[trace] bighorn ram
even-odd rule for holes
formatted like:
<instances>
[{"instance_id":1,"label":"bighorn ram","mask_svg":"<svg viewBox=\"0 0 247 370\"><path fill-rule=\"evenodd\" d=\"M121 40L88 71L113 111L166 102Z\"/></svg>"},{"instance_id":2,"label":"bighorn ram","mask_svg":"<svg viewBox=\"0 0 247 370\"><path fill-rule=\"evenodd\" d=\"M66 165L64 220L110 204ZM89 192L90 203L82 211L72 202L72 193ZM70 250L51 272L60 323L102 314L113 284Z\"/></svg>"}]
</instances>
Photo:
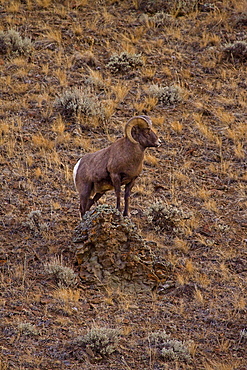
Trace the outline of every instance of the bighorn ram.
<instances>
[{"instance_id":1,"label":"bighorn ram","mask_svg":"<svg viewBox=\"0 0 247 370\"><path fill-rule=\"evenodd\" d=\"M73 175L75 186L79 193L80 197L80 210L82 217L88 209L108 190L115 189L117 200L117 209L120 210L120 199L121 185L125 185L125 198L124 216L128 216L129 200L130 192L134 184L135 180L141 172L143 166L144 152L147 147L155 147L159 146L160 141L152 129L152 120L147 116L142 115L131 118L126 124L125 129L125 136L119 139L108 147L95 152L84 155L76 164L73 171Z\"/></svg>"}]
</instances>

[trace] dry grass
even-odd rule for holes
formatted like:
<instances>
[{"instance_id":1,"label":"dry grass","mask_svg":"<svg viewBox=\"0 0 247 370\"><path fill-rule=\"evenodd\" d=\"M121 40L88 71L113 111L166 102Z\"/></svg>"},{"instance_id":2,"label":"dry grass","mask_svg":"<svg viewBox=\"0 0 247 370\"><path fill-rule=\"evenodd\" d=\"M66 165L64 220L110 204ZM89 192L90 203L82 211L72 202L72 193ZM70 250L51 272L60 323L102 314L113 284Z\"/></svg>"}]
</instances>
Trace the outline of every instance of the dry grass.
<instances>
[{"instance_id":1,"label":"dry grass","mask_svg":"<svg viewBox=\"0 0 247 370\"><path fill-rule=\"evenodd\" d=\"M195 2L168 2L165 10L161 1L93 1L81 0L60 2L53 0L8 1L1 1L1 32L13 30L20 47L27 45L31 48L15 50L15 46L0 54L0 123L1 199L0 244L1 338L0 369L110 369L158 368L208 370L242 370L246 365L246 262L246 207L247 203L246 184L246 109L247 105L245 44L235 45L244 42L246 1L226 0L220 2L212 1L195 6ZM78 202L72 179L72 168L81 155L104 147L121 135L124 122L135 114L147 114L152 117L154 127L162 141L161 148L147 150L142 176L136 182L130 204L132 217L143 237L157 244L150 244L153 253L159 253L171 268L163 274L156 291L146 293L134 293L93 284L80 277L71 247L71 239L75 226L79 223ZM122 333L117 350L104 359L87 343L73 353L70 344L94 327L115 329ZM160 330L165 330L175 341L187 342L193 339L190 361L168 359L161 348L153 348L146 338ZM87 116L80 106L78 111L66 114L54 104L67 91L81 91L98 103L96 109ZM115 204L115 195L110 192L99 201ZM43 268L52 261L57 263L52 275ZM155 216L153 206L160 202L164 206ZM54 255L64 258L54 261ZM189 211L189 219L182 216ZM128 57L126 62L120 55Z\"/></svg>"}]
</instances>

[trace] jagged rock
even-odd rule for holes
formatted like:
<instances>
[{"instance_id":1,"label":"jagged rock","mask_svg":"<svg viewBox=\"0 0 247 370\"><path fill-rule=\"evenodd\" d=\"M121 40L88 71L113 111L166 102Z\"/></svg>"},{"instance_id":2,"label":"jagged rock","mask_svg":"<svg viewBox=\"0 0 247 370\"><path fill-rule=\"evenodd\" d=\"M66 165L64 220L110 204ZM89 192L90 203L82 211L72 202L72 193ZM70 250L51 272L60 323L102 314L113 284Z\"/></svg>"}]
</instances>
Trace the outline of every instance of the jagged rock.
<instances>
[{"instance_id":1,"label":"jagged rock","mask_svg":"<svg viewBox=\"0 0 247 370\"><path fill-rule=\"evenodd\" d=\"M84 279L92 279L112 287L119 287L138 290L152 289L165 277L170 270L170 266L162 261L162 271L160 271L161 262L157 258L153 252L151 246L155 247L155 243L144 240L138 233L137 227L131 220L125 217L116 209L106 205L100 205L85 214L81 223L76 227L73 239L77 261L80 266L80 276ZM156 266L158 266L158 270L156 272Z\"/></svg>"}]
</instances>

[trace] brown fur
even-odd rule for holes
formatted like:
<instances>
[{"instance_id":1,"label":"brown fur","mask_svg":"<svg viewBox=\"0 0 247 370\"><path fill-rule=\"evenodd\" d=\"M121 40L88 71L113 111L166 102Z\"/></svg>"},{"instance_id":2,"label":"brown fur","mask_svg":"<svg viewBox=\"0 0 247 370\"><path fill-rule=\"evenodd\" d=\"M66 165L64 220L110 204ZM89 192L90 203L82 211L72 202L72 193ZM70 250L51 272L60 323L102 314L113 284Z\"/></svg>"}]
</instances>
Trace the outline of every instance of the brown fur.
<instances>
[{"instance_id":1,"label":"brown fur","mask_svg":"<svg viewBox=\"0 0 247 370\"><path fill-rule=\"evenodd\" d=\"M74 177L76 187L80 195L80 211L82 216L107 190L115 189L117 200L117 207L120 211L120 198L121 186L125 184L125 202L124 215L128 216L128 209L130 192L134 184L136 178L140 175L143 166L144 152L147 147L154 147L159 145L159 141L156 135L150 127L142 128L135 126L132 129L132 136L136 141L136 143L131 142L127 136L119 139L108 147L100 150L94 153L87 154L81 158L79 164L76 165ZM140 116L144 120L146 116Z\"/></svg>"}]
</instances>

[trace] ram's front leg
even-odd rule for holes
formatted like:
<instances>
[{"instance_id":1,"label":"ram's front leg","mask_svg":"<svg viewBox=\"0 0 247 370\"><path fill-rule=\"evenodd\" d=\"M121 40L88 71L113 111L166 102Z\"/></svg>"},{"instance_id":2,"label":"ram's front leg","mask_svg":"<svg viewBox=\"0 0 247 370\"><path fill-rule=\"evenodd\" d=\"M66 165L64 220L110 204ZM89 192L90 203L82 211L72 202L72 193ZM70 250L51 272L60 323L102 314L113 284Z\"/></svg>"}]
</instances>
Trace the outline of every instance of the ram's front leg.
<instances>
[{"instance_id":1,"label":"ram's front leg","mask_svg":"<svg viewBox=\"0 0 247 370\"><path fill-rule=\"evenodd\" d=\"M129 200L131 189L132 189L135 182L135 179L133 179L130 183L126 184L125 189L125 193L124 197L125 203L124 211L123 215L126 216L128 216L129 212Z\"/></svg>"},{"instance_id":2,"label":"ram's front leg","mask_svg":"<svg viewBox=\"0 0 247 370\"><path fill-rule=\"evenodd\" d=\"M112 183L115 190L116 198L117 198L116 207L120 212L121 210L120 198L121 194L121 179L119 175L117 174L113 174L109 175L111 176Z\"/></svg>"}]
</instances>

